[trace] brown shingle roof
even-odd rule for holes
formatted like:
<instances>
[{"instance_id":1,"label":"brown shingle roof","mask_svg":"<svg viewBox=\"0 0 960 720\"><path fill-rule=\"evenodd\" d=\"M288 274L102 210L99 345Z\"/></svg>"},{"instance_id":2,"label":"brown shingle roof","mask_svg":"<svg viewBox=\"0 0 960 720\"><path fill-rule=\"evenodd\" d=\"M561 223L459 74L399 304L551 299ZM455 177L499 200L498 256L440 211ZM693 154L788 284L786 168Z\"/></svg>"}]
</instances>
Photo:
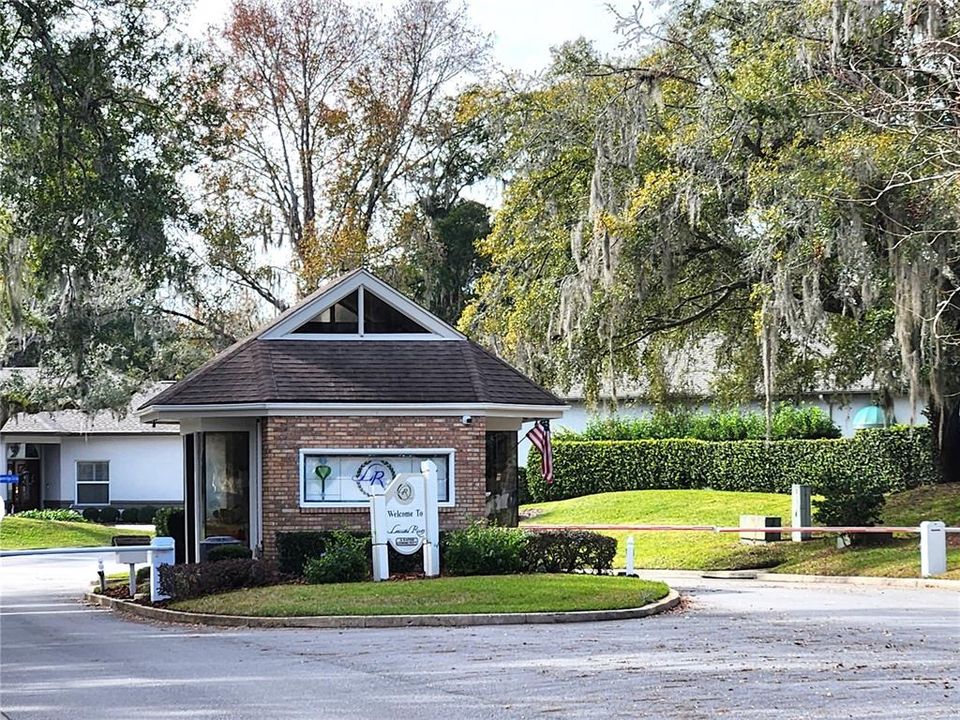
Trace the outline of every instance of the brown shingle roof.
<instances>
[{"instance_id":1,"label":"brown shingle roof","mask_svg":"<svg viewBox=\"0 0 960 720\"><path fill-rule=\"evenodd\" d=\"M154 406L256 403L463 403L562 406L562 401L495 356L469 340L419 340L397 341L359 340L267 340L252 338L229 349L199 370L145 403L142 407Z\"/></svg>"}]
</instances>

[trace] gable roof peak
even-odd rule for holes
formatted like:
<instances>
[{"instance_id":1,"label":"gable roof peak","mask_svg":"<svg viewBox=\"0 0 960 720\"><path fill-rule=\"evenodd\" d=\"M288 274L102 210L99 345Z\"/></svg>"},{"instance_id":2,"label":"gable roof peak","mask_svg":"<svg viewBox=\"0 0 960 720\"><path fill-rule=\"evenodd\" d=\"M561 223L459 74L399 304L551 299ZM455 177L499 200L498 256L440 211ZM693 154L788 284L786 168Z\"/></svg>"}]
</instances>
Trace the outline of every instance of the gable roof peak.
<instances>
[{"instance_id":1,"label":"gable roof peak","mask_svg":"<svg viewBox=\"0 0 960 720\"><path fill-rule=\"evenodd\" d=\"M298 328L339 301L361 288L371 291L376 297L423 328L425 333L411 333L411 339L431 336L437 339L448 339L465 340L465 336L453 327L382 280L366 268L359 268L350 272L322 283L316 290L282 314L278 318L255 334L256 339L272 340L290 338L307 339L302 335L292 335ZM336 339L333 334L329 339Z\"/></svg>"}]
</instances>

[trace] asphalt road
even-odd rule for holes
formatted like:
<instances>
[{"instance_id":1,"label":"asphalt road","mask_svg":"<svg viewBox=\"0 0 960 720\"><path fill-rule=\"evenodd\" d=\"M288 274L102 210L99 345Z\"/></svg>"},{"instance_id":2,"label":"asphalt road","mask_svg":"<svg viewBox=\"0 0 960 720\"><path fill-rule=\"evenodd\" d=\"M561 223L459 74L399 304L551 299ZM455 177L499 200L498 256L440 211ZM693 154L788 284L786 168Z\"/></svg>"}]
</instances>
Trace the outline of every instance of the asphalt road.
<instances>
[{"instance_id":1,"label":"asphalt road","mask_svg":"<svg viewBox=\"0 0 960 720\"><path fill-rule=\"evenodd\" d=\"M960 711L960 593L948 591L760 584L746 581L677 581L673 585L690 593L686 610L636 621L548 626L366 630L221 630L161 625L121 619L109 611L84 607L76 599L95 564L89 557L62 559L4 559L0 568L0 707L10 720L109 718L348 718L469 720L473 718L807 718L957 718Z\"/></svg>"}]
</instances>

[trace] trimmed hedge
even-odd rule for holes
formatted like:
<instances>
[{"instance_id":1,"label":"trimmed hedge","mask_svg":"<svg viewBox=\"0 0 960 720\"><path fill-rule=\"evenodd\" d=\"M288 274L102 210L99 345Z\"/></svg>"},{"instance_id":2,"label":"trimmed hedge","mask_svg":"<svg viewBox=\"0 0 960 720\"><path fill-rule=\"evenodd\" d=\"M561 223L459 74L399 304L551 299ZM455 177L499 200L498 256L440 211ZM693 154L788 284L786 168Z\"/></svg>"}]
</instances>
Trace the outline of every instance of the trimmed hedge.
<instances>
[{"instance_id":1,"label":"trimmed hedge","mask_svg":"<svg viewBox=\"0 0 960 720\"><path fill-rule=\"evenodd\" d=\"M231 559L248 559L252 557L252 553L251 549L245 546L237 544L227 544L220 546L216 546L210 549L207 553L207 561L212 562Z\"/></svg>"},{"instance_id":2,"label":"trimmed hedge","mask_svg":"<svg viewBox=\"0 0 960 720\"><path fill-rule=\"evenodd\" d=\"M600 572L610 570L617 551L617 541L613 538L589 531L564 530L529 533L526 549L527 572L568 573L589 570Z\"/></svg>"},{"instance_id":3,"label":"trimmed hedge","mask_svg":"<svg viewBox=\"0 0 960 720\"><path fill-rule=\"evenodd\" d=\"M14 517L40 520L68 522L90 522L85 516L75 510L59 508L61 509L34 509L17 512Z\"/></svg>"},{"instance_id":4,"label":"trimmed hedge","mask_svg":"<svg viewBox=\"0 0 960 720\"><path fill-rule=\"evenodd\" d=\"M278 569L285 574L303 576L305 565L309 559L321 557L331 545L336 543L340 533L346 532L351 536L364 541L364 553L372 568L370 531L354 531L332 530L330 531L297 531L277 533ZM420 552L404 556L388 546L388 553L391 572L395 573L422 572L422 556ZM440 531L441 553L445 544L447 535L446 531Z\"/></svg>"},{"instance_id":5,"label":"trimmed hedge","mask_svg":"<svg viewBox=\"0 0 960 720\"><path fill-rule=\"evenodd\" d=\"M810 484L818 492L829 486L831 479L854 476L883 492L897 491L937 482L940 475L934 460L932 434L928 427L862 430L853 438L840 439L712 442L690 439L618 441L573 441L555 440L553 444L554 482L547 486L540 472L540 455L533 449L528 459L527 474L531 499L535 502L564 499L603 492L654 489L709 489L735 491L788 493L792 483Z\"/></svg>"},{"instance_id":6,"label":"trimmed hedge","mask_svg":"<svg viewBox=\"0 0 960 720\"><path fill-rule=\"evenodd\" d=\"M176 599L185 599L243 588L258 587L277 583L283 579L276 571L274 567L262 561L250 559L230 559L213 562L160 566L160 585L162 592Z\"/></svg>"}]
</instances>

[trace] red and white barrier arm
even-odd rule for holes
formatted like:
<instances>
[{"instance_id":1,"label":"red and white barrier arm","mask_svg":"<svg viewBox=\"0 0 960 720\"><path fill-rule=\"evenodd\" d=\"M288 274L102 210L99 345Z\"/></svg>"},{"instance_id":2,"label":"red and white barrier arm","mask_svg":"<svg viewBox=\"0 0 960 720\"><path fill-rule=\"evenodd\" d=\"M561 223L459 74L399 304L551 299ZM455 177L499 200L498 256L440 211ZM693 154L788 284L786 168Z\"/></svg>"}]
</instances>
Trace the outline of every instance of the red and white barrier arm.
<instances>
[{"instance_id":1,"label":"red and white barrier arm","mask_svg":"<svg viewBox=\"0 0 960 720\"><path fill-rule=\"evenodd\" d=\"M595 524L564 525L528 524L520 527L526 530L537 532L568 530L611 531L640 532L650 531L655 532L671 531L682 532L752 533L790 533L797 532L859 534L882 533L920 533L920 527L882 526L819 526L797 527L726 527L699 525L617 525ZM944 530L948 533L960 533L960 527L948 527Z\"/></svg>"}]
</instances>

